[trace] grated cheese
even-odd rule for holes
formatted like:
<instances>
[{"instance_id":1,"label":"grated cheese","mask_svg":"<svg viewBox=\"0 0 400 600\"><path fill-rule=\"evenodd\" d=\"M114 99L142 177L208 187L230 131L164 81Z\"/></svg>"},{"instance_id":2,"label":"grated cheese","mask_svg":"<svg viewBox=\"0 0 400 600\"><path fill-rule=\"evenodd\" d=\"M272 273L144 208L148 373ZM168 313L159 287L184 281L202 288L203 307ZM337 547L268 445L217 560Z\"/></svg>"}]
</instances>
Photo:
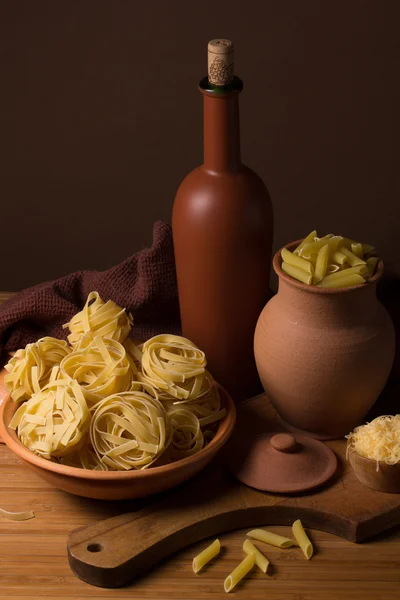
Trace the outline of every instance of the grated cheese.
<instances>
[{"instance_id":1,"label":"grated cheese","mask_svg":"<svg viewBox=\"0 0 400 600\"><path fill-rule=\"evenodd\" d=\"M377 461L377 470L379 470L379 461L392 465L396 464L400 462L400 414L393 416L386 415L378 417L369 423L355 428L346 438L349 440L347 450L351 449L361 456Z\"/></svg>"}]
</instances>

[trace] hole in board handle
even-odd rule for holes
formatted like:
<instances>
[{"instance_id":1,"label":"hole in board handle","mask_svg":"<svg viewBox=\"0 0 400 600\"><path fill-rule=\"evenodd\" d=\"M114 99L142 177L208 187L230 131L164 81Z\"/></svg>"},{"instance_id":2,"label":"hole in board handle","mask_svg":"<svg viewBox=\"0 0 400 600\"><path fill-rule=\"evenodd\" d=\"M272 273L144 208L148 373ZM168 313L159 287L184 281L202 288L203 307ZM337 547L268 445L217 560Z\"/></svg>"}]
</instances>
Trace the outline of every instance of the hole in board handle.
<instances>
[{"instance_id":1,"label":"hole in board handle","mask_svg":"<svg viewBox=\"0 0 400 600\"><path fill-rule=\"evenodd\" d=\"M87 550L94 553L99 552L103 550L103 546L101 544L97 543L92 543L87 546Z\"/></svg>"}]
</instances>

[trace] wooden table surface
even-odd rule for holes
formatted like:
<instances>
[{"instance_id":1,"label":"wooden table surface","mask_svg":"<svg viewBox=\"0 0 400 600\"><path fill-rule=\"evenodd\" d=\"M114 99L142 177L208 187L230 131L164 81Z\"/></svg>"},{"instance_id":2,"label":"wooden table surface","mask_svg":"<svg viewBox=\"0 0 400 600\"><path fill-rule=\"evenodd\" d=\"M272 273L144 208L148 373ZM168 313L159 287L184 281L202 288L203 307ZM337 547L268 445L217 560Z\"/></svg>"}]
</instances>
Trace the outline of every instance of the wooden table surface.
<instances>
[{"instance_id":1,"label":"wooden table surface","mask_svg":"<svg viewBox=\"0 0 400 600\"><path fill-rule=\"evenodd\" d=\"M243 557L242 546L246 531L236 531L219 536L223 549L220 557L197 575L193 573L191 565L193 557L206 545L207 541L201 542L178 553L126 588L118 589L102 589L85 584L73 575L67 562L66 539L69 531L104 518L139 508L139 502L120 502L110 503L75 497L54 489L25 467L4 445L0 445L0 507L7 510L34 510L36 518L23 522L12 522L0 517L0 599L65 598L72 600L134 598L138 600L178 600L221 599L227 597L223 589L223 581ZM306 561L297 549L282 550L264 546L271 563L268 576L255 570L232 593L247 600L334 600L343 599L400 600L400 526L362 544L355 544L329 534L312 530L310 534L315 548L315 554L311 561ZM285 527L268 527L273 531L290 535L290 529Z\"/></svg>"}]
</instances>

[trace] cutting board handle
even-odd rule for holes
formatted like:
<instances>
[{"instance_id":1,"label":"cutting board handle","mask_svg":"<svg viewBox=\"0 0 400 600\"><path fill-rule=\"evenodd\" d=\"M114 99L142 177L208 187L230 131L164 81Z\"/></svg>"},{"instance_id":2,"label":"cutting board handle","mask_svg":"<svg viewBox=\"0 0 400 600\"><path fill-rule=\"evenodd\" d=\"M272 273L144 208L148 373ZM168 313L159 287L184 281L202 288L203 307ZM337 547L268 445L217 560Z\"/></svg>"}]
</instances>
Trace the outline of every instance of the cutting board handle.
<instances>
[{"instance_id":1,"label":"cutting board handle","mask_svg":"<svg viewBox=\"0 0 400 600\"><path fill-rule=\"evenodd\" d=\"M137 511L110 518L73 531L69 534L67 544L69 562L72 570L81 579L91 584L103 587L120 587L144 572L161 560L187 545L237 526L231 515L241 508L248 508L244 495L243 502L238 501L238 488L232 477L207 467L206 471L208 478L197 477L174 490L156 503L150 501L148 506ZM234 497L230 499L229 492L230 486Z\"/></svg>"},{"instance_id":2,"label":"cutting board handle","mask_svg":"<svg viewBox=\"0 0 400 600\"><path fill-rule=\"evenodd\" d=\"M207 468L202 476L198 476L167 495L161 500L137 511L110 518L73 531L69 534L67 544L69 563L75 575L93 585L113 588L123 586L178 550L206 538L216 536L228 530L267 525L290 525L300 517L305 526L325 530L352 539L356 537L354 523L326 512L299 506L299 501L290 502L277 495L269 495L238 484L226 470L215 469L211 466Z\"/></svg>"}]
</instances>

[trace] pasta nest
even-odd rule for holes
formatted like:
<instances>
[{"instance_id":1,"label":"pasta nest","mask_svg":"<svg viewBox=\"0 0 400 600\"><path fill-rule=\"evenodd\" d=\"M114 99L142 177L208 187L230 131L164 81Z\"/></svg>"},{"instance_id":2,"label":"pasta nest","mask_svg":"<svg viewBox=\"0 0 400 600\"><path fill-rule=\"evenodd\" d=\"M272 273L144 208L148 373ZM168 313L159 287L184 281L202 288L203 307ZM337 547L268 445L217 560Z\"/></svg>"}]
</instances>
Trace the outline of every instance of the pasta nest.
<instances>
[{"instance_id":1,"label":"pasta nest","mask_svg":"<svg viewBox=\"0 0 400 600\"><path fill-rule=\"evenodd\" d=\"M169 444L171 439L171 431L169 421L165 410L151 386L138 382L134 382L131 391L113 395L103 400L96 405L92 418L89 431L90 441L99 460L113 470L145 469L155 462Z\"/></svg>"},{"instance_id":2,"label":"pasta nest","mask_svg":"<svg viewBox=\"0 0 400 600\"><path fill-rule=\"evenodd\" d=\"M226 415L226 409L221 407L220 396L216 385L214 384L206 395L203 396L196 401L184 404L174 402L171 400L164 403L170 422L172 431L172 440L168 451L168 455L172 460L176 460L189 456L198 452L210 442L214 436L217 422Z\"/></svg>"},{"instance_id":3,"label":"pasta nest","mask_svg":"<svg viewBox=\"0 0 400 600\"><path fill-rule=\"evenodd\" d=\"M207 361L204 353L193 343L184 337L172 335L158 335L146 341L143 345L136 348L136 355L141 365L141 371L138 375L139 380L150 384L158 391L161 401L173 399L177 402L188 402L205 396L213 386L213 380L211 376L206 370Z\"/></svg>"},{"instance_id":4,"label":"pasta nest","mask_svg":"<svg viewBox=\"0 0 400 600\"><path fill-rule=\"evenodd\" d=\"M52 337L44 337L33 343L29 344L23 349L18 350L4 367L9 372L4 378L5 387L15 402L23 401L29 398L35 393L37 393L49 382L53 367L58 366L61 362L71 351L66 341L56 339Z\"/></svg>"},{"instance_id":5,"label":"pasta nest","mask_svg":"<svg viewBox=\"0 0 400 600\"><path fill-rule=\"evenodd\" d=\"M75 450L79 449L87 440L87 433L90 422L90 412L81 389L76 381L65 382L54 380L47 385L43 390L35 394L18 408L10 423L10 427L14 429L18 428L18 437L25 446L34 453L47 459L65 456Z\"/></svg>"},{"instance_id":6,"label":"pasta nest","mask_svg":"<svg viewBox=\"0 0 400 600\"><path fill-rule=\"evenodd\" d=\"M111 300L104 302L100 297L98 292L91 292L88 296L84 308L79 313L75 314L69 322L63 325L63 328L69 328L70 332L68 339L71 346L75 346L84 334L90 334L117 341L123 343L128 336L133 323L133 318L131 314L127 313L125 309L119 306Z\"/></svg>"},{"instance_id":7,"label":"pasta nest","mask_svg":"<svg viewBox=\"0 0 400 600\"><path fill-rule=\"evenodd\" d=\"M121 343L111 339L103 339L97 335L93 340L90 334L82 337L79 343L79 349L75 350L63 359L60 365L60 377L76 380L81 387L87 402L90 407L104 398L111 395L129 390L135 377L137 370L134 363Z\"/></svg>"}]
</instances>

